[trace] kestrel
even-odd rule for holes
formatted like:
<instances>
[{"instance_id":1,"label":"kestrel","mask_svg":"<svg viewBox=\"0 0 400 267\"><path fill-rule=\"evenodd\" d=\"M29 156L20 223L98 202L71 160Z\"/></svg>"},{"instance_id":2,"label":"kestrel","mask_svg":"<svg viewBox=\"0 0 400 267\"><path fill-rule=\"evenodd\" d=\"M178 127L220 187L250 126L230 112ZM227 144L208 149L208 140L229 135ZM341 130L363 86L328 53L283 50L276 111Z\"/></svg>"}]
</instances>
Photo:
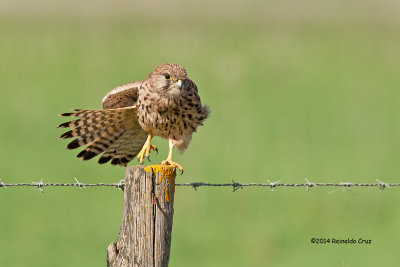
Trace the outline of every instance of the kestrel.
<instances>
[{"instance_id":1,"label":"kestrel","mask_svg":"<svg viewBox=\"0 0 400 267\"><path fill-rule=\"evenodd\" d=\"M159 136L169 140L169 155L161 164L174 166L183 171L182 166L172 160L172 151L175 146L182 152L188 147L193 133L199 125L203 125L204 120L210 115L208 107L202 105L196 84L187 77L187 71L182 67L175 64L164 64L156 67L145 80L125 84L115 88L104 97L102 103L104 109L96 110L90 110L74 109L74 113L64 113L59 116L66 116L77 117L78 119L60 124L58 127L73 127L75 128L61 135L60 138L77 138L67 145L67 149L74 149L89 144L86 148L81 151L77 156L83 160L88 160L102 153L98 161L101 165L110 161L112 165L119 165L126 166L136 155L141 165L145 156L149 159L150 151L158 149L150 143L153 136Z\"/></svg>"}]
</instances>

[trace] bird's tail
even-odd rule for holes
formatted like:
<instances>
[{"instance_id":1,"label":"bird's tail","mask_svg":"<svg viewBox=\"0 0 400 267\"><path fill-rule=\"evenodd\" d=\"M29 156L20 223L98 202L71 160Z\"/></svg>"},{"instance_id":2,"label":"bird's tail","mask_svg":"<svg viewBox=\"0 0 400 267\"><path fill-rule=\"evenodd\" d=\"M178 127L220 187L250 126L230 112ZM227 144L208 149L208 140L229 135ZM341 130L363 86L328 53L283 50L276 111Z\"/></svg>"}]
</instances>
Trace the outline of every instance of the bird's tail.
<instances>
[{"instance_id":1,"label":"bird's tail","mask_svg":"<svg viewBox=\"0 0 400 267\"><path fill-rule=\"evenodd\" d=\"M67 145L67 149L74 149L89 144L85 149L80 152L77 157L83 160L88 160L102 153L103 153L98 162L102 164L111 160L111 165L125 165L135 157L141 149L146 140L147 135L140 126L136 118L136 107L100 110L86 110L76 109L71 113L66 113L60 114L60 116L73 117L77 117L78 119L60 124L58 127L64 128L71 127L75 128L64 133L59 137L64 139L71 138L76 138Z\"/></svg>"}]
</instances>

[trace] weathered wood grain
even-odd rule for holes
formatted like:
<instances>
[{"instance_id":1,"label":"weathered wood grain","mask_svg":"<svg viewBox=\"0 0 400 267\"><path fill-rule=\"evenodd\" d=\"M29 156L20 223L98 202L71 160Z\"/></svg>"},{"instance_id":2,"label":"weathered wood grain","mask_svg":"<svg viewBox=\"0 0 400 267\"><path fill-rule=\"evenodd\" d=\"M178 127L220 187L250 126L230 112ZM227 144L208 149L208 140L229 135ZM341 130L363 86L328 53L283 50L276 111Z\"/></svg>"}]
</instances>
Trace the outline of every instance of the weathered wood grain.
<instances>
[{"instance_id":1,"label":"weathered wood grain","mask_svg":"<svg viewBox=\"0 0 400 267\"><path fill-rule=\"evenodd\" d=\"M107 266L112 267L123 267L138 266L145 267L149 266L163 267L168 266L171 242L171 236L173 220L173 209L176 171L172 166L156 165L145 167L141 166L129 167L126 170L122 219L119 237L116 243L111 243L107 250Z\"/></svg>"}]
</instances>

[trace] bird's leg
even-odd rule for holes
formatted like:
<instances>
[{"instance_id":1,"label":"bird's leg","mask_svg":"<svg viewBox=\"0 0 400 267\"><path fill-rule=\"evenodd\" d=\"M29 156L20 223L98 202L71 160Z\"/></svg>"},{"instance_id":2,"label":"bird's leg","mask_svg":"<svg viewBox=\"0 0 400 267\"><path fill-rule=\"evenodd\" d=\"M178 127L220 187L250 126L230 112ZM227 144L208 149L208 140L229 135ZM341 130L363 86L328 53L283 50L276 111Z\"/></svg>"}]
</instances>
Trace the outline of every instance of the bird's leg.
<instances>
[{"instance_id":1,"label":"bird's leg","mask_svg":"<svg viewBox=\"0 0 400 267\"><path fill-rule=\"evenodd\" d=\"M170 139L169 142L169 153L167 159L161 162L162 165L170 165L174 167L177 167L181 172L182 175L183 173L183 167L179 164L175 162L172 161L172 153L174 146L174 145Z\"/></svg>"},{"instance_id":2,"label":"bird's leg","mask_svg":"<svg viewBox=\"0 0 400 267\"><path fill-rule=\"evenodd\" d=\"M151 145L152 134L150 132L148 136L148 137L140 152L138 153L137 157L141 165L142 163L143 165L143 160L145 156L146 156L149 161L150 161L149 157L151 149L155 150L158 154L158 150L156 146L155 145Z\"/></svg>"}]
</instances>

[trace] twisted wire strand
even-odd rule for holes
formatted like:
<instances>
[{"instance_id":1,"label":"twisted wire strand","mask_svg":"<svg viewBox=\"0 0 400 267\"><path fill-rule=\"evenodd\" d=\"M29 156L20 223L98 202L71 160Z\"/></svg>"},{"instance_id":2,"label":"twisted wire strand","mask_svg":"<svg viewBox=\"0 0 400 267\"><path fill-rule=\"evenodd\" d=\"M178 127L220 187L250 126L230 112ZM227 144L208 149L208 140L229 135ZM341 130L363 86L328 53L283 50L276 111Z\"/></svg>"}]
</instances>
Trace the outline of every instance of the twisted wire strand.
<instances>
[{"instance_id":1,"label":"twisted wire strand","mask_svg":"<svg viewBox=\"0 0 400 267\"><path fill-rule=\"evenodd\" d=\"M233 179L231 183L206 183L202 182L180 183L175 184L176 186L191 187L196 190L200 187L232 187L234 192L245 187L269 187L272 191L278 187L306 187L308 192L312 187L341 187L345 189L349 189L352 187L378 187L381 191L386 188L391 187L396 187L400 186L400 183L385 183L377 179L375 183L362 183L342 182L336 183L330 182L316 183L310 182L307 178L305 183L282 183L279 181L272 182L267 179L267 183L237 183ZM80 188L95 187L113 187L119 189L124 189L124 180L122 180L117 183L80 183L77 178L74 178L76 182L74 183L44 183L42 178L41 182L21 183L4 183L0 178L0 188L17 187L36 187L43 192L45 187L76 187Z\"/></svg>"}]
</instances>

